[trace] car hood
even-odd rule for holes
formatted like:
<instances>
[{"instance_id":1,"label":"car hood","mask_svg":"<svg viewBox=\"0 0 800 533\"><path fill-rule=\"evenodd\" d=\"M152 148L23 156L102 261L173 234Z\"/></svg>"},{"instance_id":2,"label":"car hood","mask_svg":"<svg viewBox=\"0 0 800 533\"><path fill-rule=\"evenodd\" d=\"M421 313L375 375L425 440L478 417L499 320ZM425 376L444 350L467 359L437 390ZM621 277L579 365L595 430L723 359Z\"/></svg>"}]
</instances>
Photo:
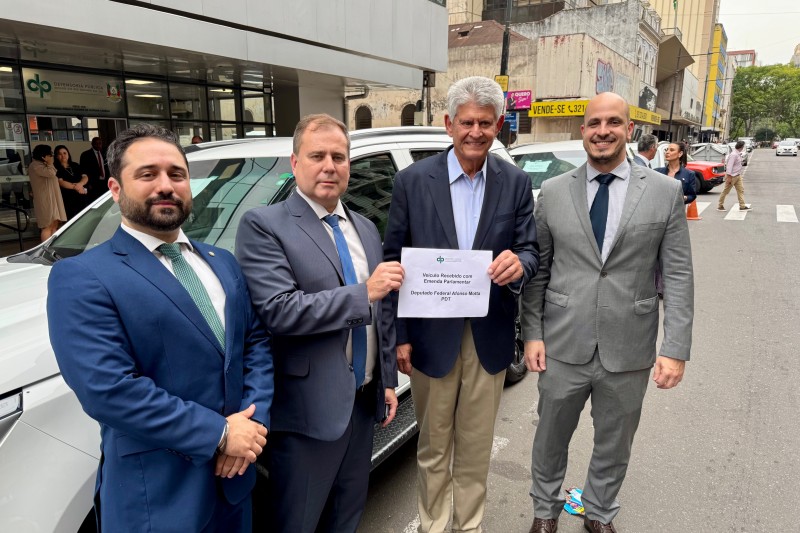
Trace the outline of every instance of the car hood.
<instances>
[{"instance_id":1,"label":"car hood","mask_svg":"<svg viewBox=\"0 0 800 533\"><path fill-rule=\"evenodd\" d=\"M0 396L59 373L58 367L49 342L46 315L47 280L51 267L35 264L12 264L0 259L0 293L3 299L3 305L0 309L0 367Z\"/></svg>"},{"instance_id":2,"label":"car hood","mask_svg":"<svg viewBox=\"0 0 800 533\"><path fill-rule=\"evenodd\" d=\"M717 167L723 165L722 163L718 163L702 161L692 161L687 163L687 167L697 169L710 168Z\"/></svg>"}]
</instances>

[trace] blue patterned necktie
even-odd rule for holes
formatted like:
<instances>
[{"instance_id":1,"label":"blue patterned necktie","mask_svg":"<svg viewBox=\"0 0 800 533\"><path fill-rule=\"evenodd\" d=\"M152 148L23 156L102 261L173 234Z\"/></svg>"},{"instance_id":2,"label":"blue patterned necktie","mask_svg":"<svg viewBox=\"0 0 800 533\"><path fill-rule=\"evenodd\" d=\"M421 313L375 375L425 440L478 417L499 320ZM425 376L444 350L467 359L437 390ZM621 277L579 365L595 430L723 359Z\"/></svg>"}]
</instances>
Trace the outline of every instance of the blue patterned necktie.
<instances>
[{"instance_id":1,"label":"blue patterned necktie","mask_svg":"<svg viewBox=\"0 0 800 533\"><path fill-rule=\"evenodd\" d=\"M600 174L595 178L598 182L599 186L590 210L590 217L592 228L597 244L598 248L602 254L608 211L609 192L608 185L617 177L612 174Z\"/></svg>"},{"instance_id":2,"label":"blue patterned necktie","mask_svg":"<svg viewBox=\"0 0 800 533\"><path fill-rule=\"evenodd\" d=\"M334 239L342 268L346 285L353 285L358 283L352 258L344 235L339 225L339 217L335 213L324 217L323 219L333 230ZM356 387L360 387L364 380L365 374L367 345L366 338L366 327L362 326L352 329L352 356Z\"/></svg>"},{"instance_id":3,"label":"blue patterned necktie","mask_svg":"<svg viewBox=\"0 0 800 533\"><path fill-rule=\"evenodd\" d=\"M191 266L182 255L179 243L164 243L157 248L160 252L171 260L174 273L176 277L188 292L215 335L220 345L224 350L225 342L224 328L207 292L199 278Z\"/></svg>"}]
</instances>

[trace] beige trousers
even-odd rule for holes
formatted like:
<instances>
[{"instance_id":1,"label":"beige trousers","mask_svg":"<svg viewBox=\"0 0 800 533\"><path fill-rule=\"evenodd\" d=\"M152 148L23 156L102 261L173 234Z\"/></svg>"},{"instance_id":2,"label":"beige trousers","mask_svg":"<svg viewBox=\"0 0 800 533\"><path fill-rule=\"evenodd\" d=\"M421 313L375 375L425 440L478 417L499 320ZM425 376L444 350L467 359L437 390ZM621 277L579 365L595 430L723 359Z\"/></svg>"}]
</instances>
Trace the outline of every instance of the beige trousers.
<instances>
[{"instance_id":1,"label":"beige trousers","mask_svg":"<svg viewBox=\"0 0 800 533\"><path fill-rule=\"evenodd\" d=\"M486 488L495 422L504 382L505 370L495 375L487 374L478 359L469 322L467 319L461 345L461 350L452 370L443 378L432 378L417 370L412 371L411 386L419 432L417 457L418 465L418 506L420 518L419 533L442 533L449 521L452 507L452 532L480 532L485 505Z\"/></svg>"},{"instance_id":2,"label":"beige trousers","mask_svg":"<svg viewBox=\"0 0 800 533\"><path fill-rule=\"evenodd\" d=\"M735 188L737 193L739 208L745 208L744 192L742 176L734 176L726 175L726 180L724 188L720 195L718 203L719 207L724 207L724 202L727 195L730 192L731 188ZM730 177L730 182L726 181Z\"/></svg>"}]
</instances>

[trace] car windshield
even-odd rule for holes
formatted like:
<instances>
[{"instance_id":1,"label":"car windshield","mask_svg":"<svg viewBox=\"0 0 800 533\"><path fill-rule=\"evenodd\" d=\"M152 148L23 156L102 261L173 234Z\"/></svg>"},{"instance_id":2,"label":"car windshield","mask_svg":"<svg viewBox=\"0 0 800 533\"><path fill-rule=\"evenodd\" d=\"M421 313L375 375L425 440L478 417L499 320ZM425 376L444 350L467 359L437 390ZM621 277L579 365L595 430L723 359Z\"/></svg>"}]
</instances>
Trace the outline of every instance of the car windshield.
<instances>
[{"instance_id":1,"label":"car windshield","mask_svg":"<svg viewBox=\"0 0 800 533\"><path fill-rule=\"evenodd\" d=\"M586 151L580 150L551 151L538 153L518 154L513 156L517 165L530 176L533 189L540 189L543 181L570 171L578 167L586 162L587 158Z\"/></svg>"},{"instance_id":2,"label":"car windshield","mask_svg":"<svg viewBox=\"0 0 800 533\"><path fill-rule=\"evenodd\" d=\"M192 213L182 227L189 238L233 251L235 243L235 235L241 216L251 208L272 203L285 197L291 189L294 181L288 157L241 158L194 161L189 163L193 201ZM43 248L36 249L29 255L24 253L9 258L9 262L27 262L32 261L50 264L61 258L77 255L110 239L120 224L120 210L110 195L103 202L84 212L67 228Z\"/></svg>"},{"instance_id":3,"label":"car windshield","mask_svg":"<svg viewBox=\"0 0 800 533\"><path fill-rule=\"evenodd\" d=\"M781 141L780 144L780 146L787 146L791 147L796 145L795 144L794 141Z\"/></svg>"}]
</instances>

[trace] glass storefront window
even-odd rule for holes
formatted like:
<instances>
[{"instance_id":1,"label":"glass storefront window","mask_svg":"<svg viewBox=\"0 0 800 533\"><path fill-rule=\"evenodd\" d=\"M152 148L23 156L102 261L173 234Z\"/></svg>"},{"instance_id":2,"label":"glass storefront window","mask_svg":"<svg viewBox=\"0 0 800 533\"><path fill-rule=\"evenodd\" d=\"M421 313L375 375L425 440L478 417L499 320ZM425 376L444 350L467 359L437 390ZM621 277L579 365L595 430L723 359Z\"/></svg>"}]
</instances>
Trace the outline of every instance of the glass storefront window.
<instances>
[{"instance_id":1,"label":"glass storefront window","mask_svg":"<svg viewBox=\"0 0 800 533\"><path fill-rule=\"evenodd\" d=\"M237 128L235 124L211 124L211 141L227 140L239 138Z\"/></svg>"},{"instance_id":2,"label":"glass storefront window","mask_svg":"<svg viewBox=\"0 0 800 533\"><path fill-rule=\"evenodd\" d=\"M240 96L240 91L237 89L214 87L209 87L208 93L210 105L211 116L211 120L235 122L241 120L238 111L238 103Z\"/></svg>"},{"instance_id":3,"label":"glass storefront window","mask_svg":"<svg viewBox=\"0 0 800 533\"><path fill-rule=\"evenodd\" d=\"M204 86L183 84L170 83L169 87L170 91L170 113L173 120L207 120L206 94Z\"/></svg>"},{"instance_id":4,"label":"glass storefront window","mask_svg":"<svg viewBox=\"0 0 800 533\"><path fill-rule=\"evenodd\" d=\"M168 110L167 87L165 83L154 81L126 79L126 94L129 117L160 119L166 119L168 116Z\"/></svg>"},{"instance_id":5,"label":"glass storefront window","mask_svg":"<svg viewBox=\"0 0 800 533\"><path fill-rule=\"evenodd\" d=\"M17 68L9 66L0 65L0 111L11 112L23 112L23 102L22 91L19 72Z\"/></svg>"},{"instance_id":6,"label":"glass storefront window","mask_svg":"<svg viewBox=\"0 0 800 533\"><path fill-rule=\"evenodd\" d=\"M173 130L178 136L181 146L187 146L191 144L191 139L196 135L201 137L205 141L209 140L206 131L206 127L205 123L178 122L180 123L174 123Z\"/></svg>"},{"instance_id":7,"label":"glass storefront window","mask_svg":"<svg viewBox=\"0 0 800 533\"><path fill-rule=\"evenodd\" d=\"M31 207L30 189L26 164L29 160L29 147L26 141L23 115L5 114L0 114L0 188L2 192L2 201L18 207L27 208Z\"/></svg>"}]
</instances>

